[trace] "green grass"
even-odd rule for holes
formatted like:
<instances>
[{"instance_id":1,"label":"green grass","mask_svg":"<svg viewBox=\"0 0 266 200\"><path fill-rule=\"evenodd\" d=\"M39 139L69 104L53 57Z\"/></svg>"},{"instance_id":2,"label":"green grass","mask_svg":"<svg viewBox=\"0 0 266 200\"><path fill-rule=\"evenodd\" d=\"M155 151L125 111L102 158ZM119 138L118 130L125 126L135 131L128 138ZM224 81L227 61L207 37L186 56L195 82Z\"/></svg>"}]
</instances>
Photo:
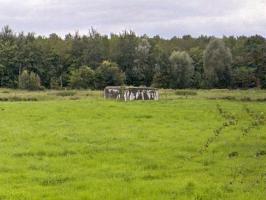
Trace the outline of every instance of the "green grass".
<instances>
[{"instance_id":1,"label":"green grass","mask_svg":"<svg viewBox=\"0 0 266 200\"><path fill-rule=\"evenodd\" d=\"M266 128L265 124L266 108L266 102L255 101L266 96L266 91L232 91L214 90L210 91L198 90L196 95L183 97L170 90L161 91L161 101L146 101L124 102L103 100L100 92L88 91L76 91L70 95L58 95L58 91L30 92L3 89L0 96L36 97L38 101L28 102L22 101L0 102L0 199L56 199L122 199L164 199L211 200L215 199L250 200L264 200L266 196ZM253 101L240 101L243 96L250 97ZM235 96L234 100L220 99L225 96Z\"/></svg>"}]
</instances>

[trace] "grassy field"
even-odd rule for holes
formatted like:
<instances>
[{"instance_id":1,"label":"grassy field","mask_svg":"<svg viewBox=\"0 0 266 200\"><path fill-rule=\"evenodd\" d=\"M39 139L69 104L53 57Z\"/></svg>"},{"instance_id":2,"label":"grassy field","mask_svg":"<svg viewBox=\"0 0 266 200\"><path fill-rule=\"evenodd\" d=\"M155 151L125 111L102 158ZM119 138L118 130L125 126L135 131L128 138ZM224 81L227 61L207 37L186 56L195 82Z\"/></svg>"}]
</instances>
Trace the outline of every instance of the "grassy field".
<instances>
[{"instance_id":1,"label":"grassy field","mask_svg":"<svg viewBox=\"0 0 266 200\"><path fill-rule=\"evenodd\" d=\"M244 200L266 200L266 91L258 90L235 91L223 90L212 90L208 91L200 90L161 90L161 101L145 101L123 102L104 100L101 93L96 91L53 91L31 92L1 89L0 96L0 199L12 199L27 200L52 199L56 200L65 199L122 199L159 199L217 200L221 199Z\"/></svg>"}]
</instances>

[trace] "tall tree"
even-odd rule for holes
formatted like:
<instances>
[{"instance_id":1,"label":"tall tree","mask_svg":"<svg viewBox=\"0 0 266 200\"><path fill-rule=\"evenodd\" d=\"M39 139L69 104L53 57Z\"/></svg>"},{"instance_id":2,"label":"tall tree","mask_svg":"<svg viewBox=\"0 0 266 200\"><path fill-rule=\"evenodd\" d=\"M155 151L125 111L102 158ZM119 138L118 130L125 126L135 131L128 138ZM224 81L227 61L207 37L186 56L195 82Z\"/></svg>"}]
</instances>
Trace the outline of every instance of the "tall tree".
<instances>
[{"instance_id":1,"label":"tall tree","mask_svg":"<svg viewBox=\"0 0 266 200\"><path fill-rule=\"evenodd\" d=\"M257 36L252 36L246 40L245 46L246 54L245 58L245 62L249 67L254 69L256 74L257 82L257 86L261 86L264 88L266 88L266 41L262 36L256 35Z\"/></svg>"},{"instance_id":2,"label":"tall tree","mask_svg":"<svg viewBox=\"0 0 266 200\"><path fill-rule=\"evenodd\" d=\"M152 65L151 57L150 56L151 50L151 46L147 38L145 37L139 41L137 48L136 46L136 57L134 61L134 65L133 69L134 75L134 85L144 85L149 86L151 85L154 73L154 69Z\"/></svg>"},{"instance_id":3,"label":"tall tree","mask_svg":"<svg viewBox=\"0 0 266 200\"><path fill-rule=\"evenodd\" d=\"M192 82L192 78L194 71L193 61L189 54L183 51L173 51L170 57L169 58L171 65L171 72L170 87L173 88L183 88L190 87Z\"/></svg>"},{"instance_id":4,"label":"tall tree","mask_svg":"<svg viewBox=\"0 0 266 200\"><path fill-rule=\"evenodd\" d=\"M202 49L198 47L194 47L189 50L189 54L191 57L193 61L193 63L195 70L193 77L193 81L192 86L196 88L201 88L203 85L203 76L204 72L203 67L203 51Z\"/></svg>"},{"instance_id":5,"label":"tall tree","mask_svg":"<svg viewBox=\"0 0 266 200\"><path fill-rule=\"evenodd\" d=\"M229 86L230 86L231 80L231 73L232 55L230 49L226 47L222 39L214 39L212 40L211 40L206 49L204 52L203 59L204 67L204 71L207 81L207 85L210 87L214 87L225 88Z\"/></svg>"},{"instance_id":6,"label":"tall tree","mask_svg":"<svg viewBox=\"0 0 266 200\"><path fill-rule=\"evenodd\" d=\"M16 41L16 36L11 29L7 26L5 26L0 33L0 57L1 73L1 86L8 87L16 87L17 85L17 78L19 73L18 60L17 53L18 51L18 47Z\"/></svg>"},{"instance_id":7,"label":"tall tree","mask_svg":"<svg viewBox=\"0 0 266 200\"><path fill-rule=\"evenodd\" d=\"M144 85L148 86L152 84L157 87L169 88L170 87L191 87L202 88L205 84L210 87L222 88L229 87L249 87L254 85L254 76L257 87L266 88L266 41L264 37L257 35L248 37L244 36L236 37L229 36L222 39L216 39L212 37L202 36L195 38L189 35L167 39L156 36L151 38L147 36L137 36L133 31L125 31L120 34L102 35L92 28L87 35L80 35L78 32L74 34L69 34L62 38L54 33L47 36L37 36L32 33L15 33L6 25L0 32L0 87L18 87L18 76L25 70L39 75L43 85L47 88L59 88L69 86L69 77L73 71L79 70L82 65L90 66L95 72L101 66L104 59L116 63L120 71L125 74L125 83L129 85ZM170 61L169 58L174 51L179 52L186 51L191 56L195 70L192 80L190 76L183 80L184 76L180 76L183 64L179 64L181 59L177 62L174 58L179 56L173 56Z\"/></svg>"},{"instance_id":8,"label":"tall tree","mask_svg":"<svg viewBox=\"0 0 266 200\"><path fill-rule=\"evenodd\" d=\"M154 87L163 88L169 88L170 79L171 71L171 65L169 59L169 55L167 55L163 49L158 44L153 48L152 52L152 56L154 61L154 71L155 71L153 79L153 85Z\"/></svg>"},{"instance_id":9,"label":"tall tree","mask_svg":"<svg viewBox=\"0 0 266 200\"><path fill-rule=\"evenodd\" d=\"M85 46L84 47L82 54L82 63L86 65L90 66L94 69L95 69L100 65L102 61L108 59L107 57L109 45L108 38L107 36L103 36L99 33L93 28L91 28L91 29L89 32L89 36L84 36L82 39Z\"/></svg>"},{"instance_id":10,"label":"tall tree","mask_svg":"<svg viewBox=\"0 0 266 200\"><path fill-rule=\"evenodd\" d=\"M134 61L136 58L136 48L138 44L138 39L135 33L131 31L124 31L123 33L118 36L113 34L111 36L110 43L112 44L110 54L112 61L116 62L122 71L124 71L126 75L126 84L131 85L135 85L135 81L134 77L135 77L134 65Z\"/></svg>"}]
</instances>

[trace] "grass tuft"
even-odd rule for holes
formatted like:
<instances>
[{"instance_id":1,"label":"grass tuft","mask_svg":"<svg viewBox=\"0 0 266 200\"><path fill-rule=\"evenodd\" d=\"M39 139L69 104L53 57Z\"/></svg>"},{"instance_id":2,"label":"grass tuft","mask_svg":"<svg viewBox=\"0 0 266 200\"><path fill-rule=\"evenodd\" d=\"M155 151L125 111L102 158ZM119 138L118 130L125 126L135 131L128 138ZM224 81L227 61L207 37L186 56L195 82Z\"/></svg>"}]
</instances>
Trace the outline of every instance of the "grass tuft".
<instances>
[{"instance_id":1,"label":"grass tuft","mask_svg":"<svg viewBox=\"0 0 266 200\"><path fill-rule=\"evenodd\" d=\"M193 96L197 95L197 92L196 91L188 90L176 90L175 93L176 95L181 96Z\"/></svg>"},{"instance_id":2,"label":"grass tuft","mask_svg":"<svg viewBox=\"0 0 266 200\"><path fill-rule=\"evenodd\" d=\"M61 91L54 94L57 96L65 97L72 96L73 96L77 93L74 91Z\"/></svg>"}]
</instances>

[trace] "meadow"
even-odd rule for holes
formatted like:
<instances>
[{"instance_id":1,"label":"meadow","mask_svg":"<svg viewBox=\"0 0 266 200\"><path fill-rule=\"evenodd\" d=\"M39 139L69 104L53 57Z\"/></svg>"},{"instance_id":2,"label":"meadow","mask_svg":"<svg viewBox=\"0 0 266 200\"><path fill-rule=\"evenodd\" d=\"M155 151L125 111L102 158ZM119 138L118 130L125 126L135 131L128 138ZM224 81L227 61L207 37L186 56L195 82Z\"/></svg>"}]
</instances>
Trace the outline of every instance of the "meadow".
<instances>
[{"instance_id":1,"label":"meadow","mask_svg":"<svg viewBox=\"0 0 266 200\"><path fill-rule=\"evenodd\" d=\"M141 101L123 102L103 99L101 91L47 91L33 92L5 89L0 89L0 200L29 200L102 199L126 199L153 200L169 199L192 200L217 200L221 199L244 200L266 200L266 91L260 90L161 90L159 101Z\"/></svg>"}]
</instances>

